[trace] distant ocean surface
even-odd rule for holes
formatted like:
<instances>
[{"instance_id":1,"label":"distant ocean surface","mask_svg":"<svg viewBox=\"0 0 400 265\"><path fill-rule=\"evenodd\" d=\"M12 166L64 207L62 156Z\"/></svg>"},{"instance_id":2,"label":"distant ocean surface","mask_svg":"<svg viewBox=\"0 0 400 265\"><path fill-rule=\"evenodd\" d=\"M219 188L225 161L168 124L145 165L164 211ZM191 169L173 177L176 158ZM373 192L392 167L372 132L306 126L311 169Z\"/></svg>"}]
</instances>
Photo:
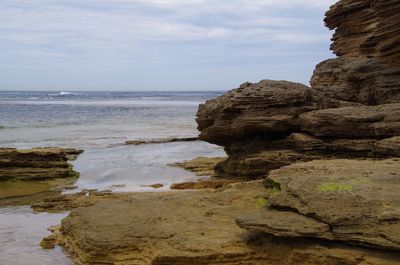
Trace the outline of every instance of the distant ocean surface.
<instances>
[{"instance_id":1,"label":"distant ocean surface","mask_svg":"<svg viewBox=\"0 0 400 265\"><path fill-rule=\"evenodd\" d=\"M195 120L195 115L198 105L208 99L218 96L222 92L7 92L0 92L0 146L30 147L35 146L47 146L52 145L85 148L85 147L116 143L130 139L145 139L175 136L191 136L197 134Z\"/></svg>"},{"instance_id":2,"label":"distant ocean surface","mask_svg":"<svg viewBox=\"0 0 400 265\"><path fill-rule=\"evenodd\" d=\"M192 137L198 135L196 128L195 115L199 104L223 94L220 92L18 92L2 91L0 95L0 146L23 148L52 146L80 148L86 150L74 163L75 169L82 174L77 183L78 189L109 189L119 191L135 191L150 190L142 186L157 183L165 184L165 190L172 183L196 178L192 173L176 168L168 167L167 164L200 156L212 156L224 154L221 148L202 142L173 143L152 145L130 146L122 145L128 140L156 139L174 137Z\"/></svg>"}]
</instances>

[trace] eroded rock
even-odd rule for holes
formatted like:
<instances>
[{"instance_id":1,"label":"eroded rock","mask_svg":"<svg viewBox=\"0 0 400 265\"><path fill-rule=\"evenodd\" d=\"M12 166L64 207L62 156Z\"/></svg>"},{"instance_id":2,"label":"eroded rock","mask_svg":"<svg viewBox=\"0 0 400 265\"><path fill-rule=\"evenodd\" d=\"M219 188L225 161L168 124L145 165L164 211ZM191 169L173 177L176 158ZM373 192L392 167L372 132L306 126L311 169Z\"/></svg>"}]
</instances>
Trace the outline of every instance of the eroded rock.
<instances>
[{"instance_id":1,"label":"eroded rock","mask_svg":"<svg viewBox=\"0 0 400 265\"><path fill-rule=\"evenodd\" d=\"M290 237L312 237L335 241L343 241L347 243L386 249L400 250L400 197L398 192L400 188L400 159L395 159L383 160L320 160L304 163L300 163L269 172L269 179L278 185L280 190L267 199L269 208L255 216L237 220L240 226L251 231L260 231L277 236Z\"/></svg>"},{"instance_id":2,"label":"eroded rock","mask_svg":"<svg viewBox=\"0 0 400 265\"><path fill-rule=\"evenodd\" d=\"M326 244L310 239L295 239L277 238L262 234L249 234L237 226L234 219L238 216L255 214L263 210L259 202L267 192L261 182L238 183L216 192L207 190L186 192L160 193L144 193L130 194L126 197L116 200L102 202L90 207L76 209L62 222L62 226L55 234L58 243L68 250L76 264L246 264L277 264L281 265L298 264L365 264L374 265L387 264L394 265L400 261L400 254L373 250L368 250L336 243ZM53 242L54 235L46 241Z\"/></svg>"},{"instance_id":3,"label":"eroded rock","mask_svg":"<svg viewBox=\"0 0 400 265\"><path fill-rule=\"evenodd\" d=\"M333 109L319 110L306 113L300 116L299 121L303 130L317 136L341 138L376 138L378 139L400 135L400 103L388 104L375 106L350 107Z\"/></svg>"},{"instance_id":4,"label":"eroded rock","mask_svg":"<svg viewBox=\"0 0 400 265\"><path fill-rule=\"evenodd\" d=\"M181 162L180 162L169 164L169 166L179 167L185 169L194 173L198 176L212 176L216 175L214 169L217 164L225 160L227 158L225 157L197 157L193 159Z\"/></svg>"},{"instance_id":5,"label":"eroded rock","mask_svg":"<svg viewBox=\"0 0 400 265\"><path fill-rule=\"evenodd\" d=\"M327 12L325 20L326 24L331 30L335 29L331 48L339 58L327 60L317 66L311 81L312 88L322 92L328 97L370 105L400 102L400 43L400 1L392 0L342 0L337 3Z\"/></svg>"},{"instance_id":6,"label":"eroded rock","mask_svg":"<svg viewBox=\"0 0 400 265\"><path fill-rule=\"evenodd\" d=\"M58 148L36 148L24 150L20 150L12 148L0 148L0 181L13 180L20 180L24 181L52 179L59 178L77 177L80 174L72 170L72 165L68 164L68 160L73 159L82 152L82 150Z\"/></svg>"}]
</instances>

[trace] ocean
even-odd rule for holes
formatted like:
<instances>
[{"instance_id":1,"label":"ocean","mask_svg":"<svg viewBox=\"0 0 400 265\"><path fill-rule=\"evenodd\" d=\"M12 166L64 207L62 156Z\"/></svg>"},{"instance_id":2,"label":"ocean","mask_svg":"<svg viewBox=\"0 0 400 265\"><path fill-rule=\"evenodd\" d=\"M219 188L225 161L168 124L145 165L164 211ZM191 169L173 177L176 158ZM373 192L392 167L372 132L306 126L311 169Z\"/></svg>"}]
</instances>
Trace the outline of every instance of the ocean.
<instances>
[{"instance_id":1,"label":"ocean","mask_svg":"<svg viewBox=\"0 0 400 265\"><path fill-rule=\"evenodd\" d=\"M172 183L194 180L198 178L192 173L182 169L168 166L169 163L178 162L201 156L225 156L223 148L200 141L141 145L137 146L123 144L128 140L140 140L161 139L173 137L193 137L198 135L196 128L195 115L199 104L211 98L219 96L223 92L12 92L0 91L0 147L10 147L25 148L53 146L79 148L85 151L73 163L75 171L81 172L75 184L76 188L65 192L73 193L85 189L110 190L115 192L132 191L167 191ZM40 240L50 233L45 229L52 225L57 225L68 213L53 214L47 213L34 214L28 206L0 208L0 264L20 265L41 264L70 264L70 260L58 246L55 250L42 250L39 245ZM158 183L164 184L163 188L156 190L145 186Z\"/></svg>"},{"instance_id":2,"label":"ocean","mask_svg":"<svg viewBox=\"0 0 400 265\"><path fill-rule=\"evenodd\" d=\"M100 146L119 143L129 139L145 139L175 136L191 136L197 134L194 117L199 104L210 98L218 96L221 92L4 92L0 92L0 146L28 147L50 145L55 145L82 148Z\"/></svg>"},{"instance_id":3,"label":"ocean","mask_svg":"<svg viewBox=\"0 0 400 265\"><path fill-rule=\"evenodd\" d=\"M57 92L8 92L2 91L0 95L0 146L23 148L52 146L78 148L86 151L73 162L74 168L82 174L76 184L79 189L91 189L121 191L145 191L150 189L143 186L161 182L167 190L170 183L180 181L191 180L196 177L188 172L167 166L168 163L176 162L200 156L210 156L223 155L221 148L202 142L172 143L135 146L127 146L123 143L128 140L145 140L175 137L193 137L199 135L196 128L195 115L199 104L211 98L219 96L223 92Z\"/></svg>"}]
</instances>

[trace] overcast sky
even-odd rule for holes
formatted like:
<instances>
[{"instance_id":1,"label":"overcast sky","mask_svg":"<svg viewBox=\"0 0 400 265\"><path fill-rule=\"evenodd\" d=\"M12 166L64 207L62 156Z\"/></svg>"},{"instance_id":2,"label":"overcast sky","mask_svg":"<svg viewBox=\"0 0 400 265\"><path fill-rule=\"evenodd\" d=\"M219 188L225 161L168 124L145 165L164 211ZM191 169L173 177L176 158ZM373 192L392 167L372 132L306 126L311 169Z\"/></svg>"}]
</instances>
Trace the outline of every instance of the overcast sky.
<instances>
[{"instance_id":1,"label":"overcast sky","mask_svg":"<svg viewBox=\"0 0 400 265\"><path fill-rule=\"evenodd\" d=\"M246 81L256 82L262 79L284 79L308 84L315 65L322 60L333 56L329 49L331 33L323 25L323 14L336 0L58 0L1 0L0 5L0 90L218 90L231 89Z\"/></svg>"}]
</instances>

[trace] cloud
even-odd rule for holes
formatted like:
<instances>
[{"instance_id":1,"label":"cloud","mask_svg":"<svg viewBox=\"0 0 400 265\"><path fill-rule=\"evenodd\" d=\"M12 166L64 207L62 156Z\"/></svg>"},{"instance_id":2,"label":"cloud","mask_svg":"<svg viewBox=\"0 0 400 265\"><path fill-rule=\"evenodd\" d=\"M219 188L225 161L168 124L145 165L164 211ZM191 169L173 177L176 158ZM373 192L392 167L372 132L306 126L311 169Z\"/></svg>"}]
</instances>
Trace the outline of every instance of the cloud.
<instances>
[{"instance_id":1,"label":"cloud","mask_svg":"<svg viewBox=\"0 0 400 265\"><path fill-rule=\"evenodd\" d=\"M299 28L307 23L308 19L283 13L273 14L280 10L289 10L296 7L301 7L305 10L320 7L324 7L333 1L325 0L278 1L272 0L233 0L229 1L201 0L107 0L86 0L84 5L79 1L14 0L12 6L0 2L0 32L3 40L23 44L27 42L49 44L58 40L67 43L75 43L78 38L90 40L117 42L125 43L147 41L197 41L214 39L231 40L249 38L259 38L262 32L264 39L280 41L289 40L296 41L285 36L301 32L302 38L298 38L300 43L310 35L308 39L318 41L313 32L309 32L307 28ZM208 20L212 20L213 24L207 24ZM5 37L11 30L12 34Z\"/></svg>"},{"instance_id":2,"label":"cloud","mask_svg":"<svg viewBox=\"0 0 400 265\"><path fill-rule=\"evenodd\" d=\"M249 54L256 56L302 53L312 45L323 44L326 50L329 42L329 33L323 28L322 15L335 0L207 0L40 0L0 1L0 46L2 53L3 63L7 64L7 58L15 64L45 64L51 66L56 59L58 68L64 60L66 69L73 68L72 64L82 67L88 62L95 67L96 61L121 61L125 65L132 65L138 62L142 64L165 64L176 65L199 62L231 62L233 57L236 61L247 60Z\"/></svg>"}]
</instances>

